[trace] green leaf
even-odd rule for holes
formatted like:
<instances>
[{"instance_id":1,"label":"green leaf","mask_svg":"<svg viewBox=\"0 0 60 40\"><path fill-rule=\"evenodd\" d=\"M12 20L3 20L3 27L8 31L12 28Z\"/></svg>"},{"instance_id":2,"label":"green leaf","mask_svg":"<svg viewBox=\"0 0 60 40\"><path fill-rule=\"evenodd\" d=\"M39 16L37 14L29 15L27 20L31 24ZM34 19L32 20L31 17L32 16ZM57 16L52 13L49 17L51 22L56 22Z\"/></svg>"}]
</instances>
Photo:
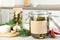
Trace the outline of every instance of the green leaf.
<instances>
[{"instance_id":1,"label":"green leaf","mask_svg":"<svg viewBox=\"0 0 60 40\"><path fill-rule=\"evenodd\" d=\"M20 36L25 37L26 36L30 36L30 31L25 29L22 29L20 32Z\"/></svg>"}]
</instances>

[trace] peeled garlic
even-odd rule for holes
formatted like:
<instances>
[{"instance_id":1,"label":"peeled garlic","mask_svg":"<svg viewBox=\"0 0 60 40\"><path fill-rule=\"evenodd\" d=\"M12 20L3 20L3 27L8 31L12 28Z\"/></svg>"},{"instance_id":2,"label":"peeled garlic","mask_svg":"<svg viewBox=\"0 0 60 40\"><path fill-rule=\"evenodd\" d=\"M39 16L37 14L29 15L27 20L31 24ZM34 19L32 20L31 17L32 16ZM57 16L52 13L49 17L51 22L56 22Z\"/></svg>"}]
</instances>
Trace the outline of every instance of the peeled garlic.
<instances>
[{"instance_id":1,"label":"peeled garlic","mask_svg":"<svg viewBox=\"0 0 60 40\"><path fill-rule=\"evenodd\" d=\"M2 25L4 26L0 26L0 33L8 33L12 30L11 29L9 25Z\"/></svg>"},{"instance_id":2,"label":"peeled garlic","mask_svg":"<svg viewBox=\"0 0 60 40\"><path fill-rule=\"evenodd\" d=\"M13 28L14 31L20 31L21 29L21 28L18 24L17 22L16 24Z\"/></svg>"}]
</instances>

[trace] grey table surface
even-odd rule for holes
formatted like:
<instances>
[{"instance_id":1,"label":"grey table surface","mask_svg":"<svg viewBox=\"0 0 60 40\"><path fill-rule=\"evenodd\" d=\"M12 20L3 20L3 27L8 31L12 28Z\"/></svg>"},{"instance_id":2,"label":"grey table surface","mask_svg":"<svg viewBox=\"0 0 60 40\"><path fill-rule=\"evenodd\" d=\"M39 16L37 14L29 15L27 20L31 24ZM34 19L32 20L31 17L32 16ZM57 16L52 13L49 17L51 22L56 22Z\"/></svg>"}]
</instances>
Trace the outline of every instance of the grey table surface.
<instances>
[{"instance_id":1,"label":"grey table surface","mask_svg":"<svg viewBox=\"0 0 60 40\"><path fill-rule=\"evenodd\" d=\"M55 39L51 38L41 39L35 39L30 36L28 37L0 37L0 40L60 40L60 38L53 38Z\"/></svg>"}]
</instances>

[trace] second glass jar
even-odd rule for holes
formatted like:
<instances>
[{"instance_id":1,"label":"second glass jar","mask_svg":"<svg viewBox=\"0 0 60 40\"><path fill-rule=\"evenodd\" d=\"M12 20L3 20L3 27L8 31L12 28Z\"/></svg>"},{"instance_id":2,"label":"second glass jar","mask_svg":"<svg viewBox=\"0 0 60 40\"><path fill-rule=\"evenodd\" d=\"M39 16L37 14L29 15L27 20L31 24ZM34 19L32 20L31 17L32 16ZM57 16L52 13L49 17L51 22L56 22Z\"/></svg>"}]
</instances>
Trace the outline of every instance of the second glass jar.
<instances>
[{"instance_id":1,"label":"second glass jar","mask_svg":"<svg viewBox=\"0 0 60 40\"><path fill-rule=\"evenodd\" d=\"M48 24L49 26L49 22L48 13L45 11L40 11L36 12L32 12L30 18L30 29L32 37L39 39L40 38L46 38L47 36L48 31L49 27Z\"/></svg>"}]
</instances>

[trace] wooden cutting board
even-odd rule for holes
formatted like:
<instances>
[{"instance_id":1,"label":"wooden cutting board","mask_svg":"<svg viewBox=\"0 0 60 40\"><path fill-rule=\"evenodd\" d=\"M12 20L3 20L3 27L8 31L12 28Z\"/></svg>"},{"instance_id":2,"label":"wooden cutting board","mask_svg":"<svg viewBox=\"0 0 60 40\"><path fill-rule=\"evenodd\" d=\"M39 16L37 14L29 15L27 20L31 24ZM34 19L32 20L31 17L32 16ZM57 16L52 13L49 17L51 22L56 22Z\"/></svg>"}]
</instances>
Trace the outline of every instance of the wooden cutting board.
<instances>
[{"instance_id":1,"label":"wooden cutting board","mask_svg":"<svg viewBox=\"0 0 60 40\"><path fill-rule=\"evenodd\" d=\"M20 32L12 31L9 33L0 33L0 37L14 37L20 34L18 33Z\"/></svg>"}]
</instances>

